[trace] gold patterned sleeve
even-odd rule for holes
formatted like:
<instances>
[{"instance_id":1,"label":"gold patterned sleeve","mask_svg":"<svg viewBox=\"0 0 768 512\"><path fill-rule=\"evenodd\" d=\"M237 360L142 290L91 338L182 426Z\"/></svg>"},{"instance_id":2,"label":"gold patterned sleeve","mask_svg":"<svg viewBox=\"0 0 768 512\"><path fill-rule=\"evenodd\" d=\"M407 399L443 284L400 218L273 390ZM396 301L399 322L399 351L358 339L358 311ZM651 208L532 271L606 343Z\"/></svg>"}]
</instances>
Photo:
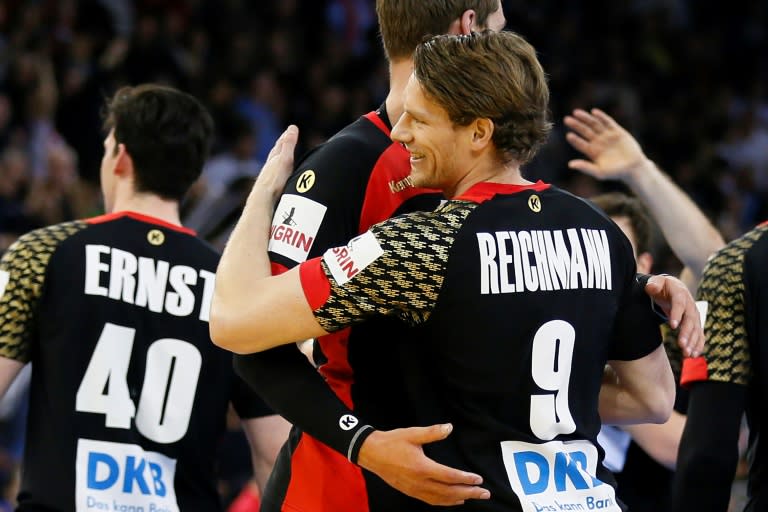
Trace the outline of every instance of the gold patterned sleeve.
<instances>
[{"instance_id":1,"label":"gold patterned sleeve","mask_svg":"<svg viewBox=\"0 0 768 512\"><path fill-rule=\"evenodd\" d=\"M746 236L731 243L717 253L707 264L699 287L698 300L706 301L708 308L704 328L707 341L705 347L704 356L707 363L707 380L747 385L751 372L750 354L747 336L745 312L745 291L743 278L744 260L745 254L755 241L753 237Z\"/></svg>"},{"instance_id":2,"label":"gold patterned sleeve","mask_svg":"<svg viewBox=\"0 0 768 512\"><path fill-rule=\"evenodd\" d=\"M0 356L26 363L30 358L32 338L34 331L36 306L41 296L47 267L52 254L61 241L84 226L82 222L72 222L35 230L21 237L5 252L0 260L0 346Z\"/></svg>"},{"instance_id":3,"label":"gold patterned sleeve","mask_svg":"<svg viewBox=\"0 0 768 512\"><path fill-rule=\"evenodd\" d=\"M433 212L419 212L396 217L374 226L367 232L352 240L347 246L328 250L321 260L322 269L330 284L330 295L315 311L315 316L324 329L331 332L361 321L373 315L397 315L412 326L428 319L437 301L445 276L445 268L456 233L476 204L464 202L450 202Z\"/></svg>"}]
</instances>

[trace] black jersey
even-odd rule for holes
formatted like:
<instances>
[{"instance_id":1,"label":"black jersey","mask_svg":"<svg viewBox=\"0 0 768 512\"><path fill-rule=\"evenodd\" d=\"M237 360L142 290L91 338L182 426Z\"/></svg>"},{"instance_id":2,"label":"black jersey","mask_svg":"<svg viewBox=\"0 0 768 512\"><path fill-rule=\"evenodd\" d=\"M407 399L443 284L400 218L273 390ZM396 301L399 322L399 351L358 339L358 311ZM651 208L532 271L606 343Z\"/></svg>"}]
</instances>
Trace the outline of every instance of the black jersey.
<instances>
[{"instance_id":1,"label":"black jersey","mask_svg":"<svg viewBox=\"0 0 768 512\"><path fill-rule=\"evenodd\" d=\"M727 507L737 462L737 440L742 416L745 412L749 429L748 456L749 467L747 512L768 510L768 446L762 433L768 415L768 356L764 350L768 337L768 275L765 270L768 259L768 223L764 223L719 250L707 263L699 286L698 299L706 304L705 332L707 340L702 359L685 361L682 381L690 390L687 422L681 444L673 494L674 510L723 510Z\"/></svg>"},{"instance_id":2,"label":"black jersey","mask_svg":"<svg viewBox=\"0 0 768 512\"><path fill-rule=\"evenodd\" d=\"M405 405L398 355L386 347L392 338L414 335L401 322L391 319L382 319L317 339L323 361L318 370L335 394L321 381L308 381L307 371L320 379L294 347L284 347L247 357L250 371L246 379L253 383L268 403L296 426L279 456L262 500L264 511L351 512L414 510L424 505L392 489L377 477L349 462L353 443L361 440L360 431L368 422L384 429L414 425L416 420ZM402 145L392 142L384 106L380 110L361 117L303 158L290 179L275 211L269 245L270 257L275 273L294 266L350 239L374 224L401 212L436 208L442 196L438 193L412 187L408 178L410 171L409 157Z\"/></svg>"},{"instance_id":3,"label":"black jersey","mask_svg":"<svg viewBox=\"0 0 768 512\"><path fill-rule=\"evenodd\" d=\"M303 263L300 270L307 299L322 327L331 332L382 313L397 316L423 334L419 339L390 340L390 345L409 343L421 365L406 373L406 390L420 417L430 423L451 421L455 428L447 440L424 447L427 454L444 464L481 474L492 500L467 502L459 510L528 511L571 510L621 510L610 473L604 468L596 437L600 427L598 396L606 360L634 360L649 354L662 343L657 321L642 290L634 286L635 266L631 245L616 225L589 203L541 182L527 187L482 183L432 212L411 213L385 221L341 247L331 248L321 257Z\"/></svg>"},{"instance_id":4,"label":"black jersey","mask_svg":"<svg viewBox=\"0 0 768 512\"><path fill-rule=\"evenodd\" d=\"M96 511L100 510L213 511L221 509L215 483L215 447L225 428L226 409L231 398L242 418L271 414L257 396L247 391L232 370L231 354L212 345L208 332L208 318L218 254L184 228L133 213L126 212L50 226L24 235L5 253L0 264L0 319L0 356L32 363L31 391L19 505L19 511L58 510Z\"/></svg>"}]
</instances>

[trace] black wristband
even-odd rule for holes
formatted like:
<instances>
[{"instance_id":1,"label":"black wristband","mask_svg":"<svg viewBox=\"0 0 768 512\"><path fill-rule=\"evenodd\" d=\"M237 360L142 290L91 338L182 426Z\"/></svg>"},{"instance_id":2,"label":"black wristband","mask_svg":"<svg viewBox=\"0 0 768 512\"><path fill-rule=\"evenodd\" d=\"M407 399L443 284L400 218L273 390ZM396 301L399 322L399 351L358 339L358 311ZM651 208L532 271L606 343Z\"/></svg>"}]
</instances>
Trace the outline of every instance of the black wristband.
<instances>
[{"instance_id":1,"label":"black wristband","mask_svg":"<svg viewBox=\"0 0 768 512\"><path fill-rule=\"evenodd\" d=\"M376 430L370 425L362 425L355 433L350 442L347 454L347 457L350 462L357 464L357 460L361 446L367 437Z\"/></svg>"},{"instance_id":2,"label":"black wristband","mask_svg":"<svg viewBox=\"0 0 768 512\"><path fill-rule=\"evenodd\" d=\"M668 322L668 318L660 306L656 303L652 297L649 297L651 308L657 316L659 320L659 324L662 324ZM646 274L638 273L634 276L636 281L640 286L644 294L645 292L645 288L651 278L654 277L654 274ZM657 275L664 276L669 274L659 274Z\"/></svg>"},{"instance_id":3,"label":"black wristband","mask_svg":"<svg viewBox=\"0 0 768 512\"><path fill-rule=\"evenodd\" d=\"M637 273L635 276L636 282L640 284L642 286L643 290L653 275L651 274L647 274Z\"/></svg>"}]
</instances>

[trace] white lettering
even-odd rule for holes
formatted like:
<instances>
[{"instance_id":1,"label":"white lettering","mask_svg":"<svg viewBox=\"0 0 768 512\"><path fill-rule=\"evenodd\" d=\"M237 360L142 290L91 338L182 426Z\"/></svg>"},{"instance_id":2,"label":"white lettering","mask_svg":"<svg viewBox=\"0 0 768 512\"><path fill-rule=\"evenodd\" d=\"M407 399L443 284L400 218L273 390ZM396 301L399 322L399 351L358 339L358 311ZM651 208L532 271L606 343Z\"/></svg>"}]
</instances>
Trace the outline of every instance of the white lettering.
<instances>
[{"instance_id":1,"label":"white lettering","mask_svg":"<svg viewBox=\"0 0 768 512\"><path fill-rule=\"evenodd\" d=\"M101 296L145 308L156 313L167 312L176 316L187 316L193 313L199 296L200 307L199 320L208 322L209 314L215 279L212 272L183 265L171 266L169 262L142 256L138 257L127 251L102 245L87 245L84 291L86 295ZM101 284L105 273L107 285Z\"/></svg>"},{"instance_id":2,"label":"white lettering","mask_svg":"<svg viewBox=\"0 0 768 512\"><path fill-rule=\"evenodd\" d=\"M153 259L145 257L140 257L138 261L138 285L135 304L142 307L147 307L154 312L162 312L170 265L167 261L158 260L156 267Z\"/></svg>"},{"instance_id":3,"label":"white lettering","mask_svg":"<svg viewBox=\"0 0 768 512\"><path fill-rule=\"evenodd\" d=\"M480 258L480 264L481 294L499 293L498 282L498 268L495 261L496 252L493 237L487 233L476 233Z\"/></svg>"},{"instance_id":4,"label":"white lettering","mask_svg":"<svg viewBox=\"0 0 768 512\"><path fill-rule=\"evenodd\" d=\"M103 245L87 245L86 250L85 294L92 295L107 296L108 290L106 287L100 285L100 272L109 272L109 265L101 261L101 255L110 253L110 248Z\"/></svg>"},{"instance_id":5,"label":"white lettering","mask_svg":"<svg viewBox=\"0 0 768 512\"><path fill-rule=\"evenodd\" d=\"M197 282L197 271L189 266L179 265L172 268L169 275L169 283L174 291L167 294L165 304L166 311L176 316L187 316L193 311L195 304L195 298L193 293L187 285L195 285Z\"/></svg>"},{"instance_id":6,"label":"white lettering","mask_svg":"<svg viewBox=\"0 0 768 512\"><path fill-rule=\"evenodd\" d=\"M571 229L566 230L503 231L492 233L476 233L480 271L480 294L488 294L567 290L583 288L612 289L610 248L605 230ZM340 266L347 261L348 255L341 249L334 253Z\"/></svg>"}]
</instances>

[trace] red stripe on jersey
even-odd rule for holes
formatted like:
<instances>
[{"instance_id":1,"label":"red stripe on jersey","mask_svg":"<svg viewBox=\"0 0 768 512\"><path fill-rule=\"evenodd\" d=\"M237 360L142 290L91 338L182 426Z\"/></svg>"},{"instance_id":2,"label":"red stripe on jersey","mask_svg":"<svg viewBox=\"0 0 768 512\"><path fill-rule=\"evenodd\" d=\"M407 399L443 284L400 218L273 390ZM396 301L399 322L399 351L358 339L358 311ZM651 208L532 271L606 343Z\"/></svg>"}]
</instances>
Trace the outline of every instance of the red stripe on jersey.
<instances>
[{"instance_id":1,"label":"red stripe on jersey","mask_svg":"<svg viewBox=\"0 0 768 512\"><path fill-rule=\"evenodd\" d=\"M680 382L681 386L686 387L693 382L704 381L708 380L708 373L706 359L702 356L694 358L685 358L683 361Z\"/></svg>"},{"instance_id":2,"label":"red stripe on jersey","mask_svg":"<svg viewBox=\"0 0 768 512\"><path fill-rule=\"evenodd\" d=\"M490 182L483 182L476 184L466 191L460 196L454 199L470 201L477 203L481 203L490 199L499 194L513 194L531 190L539 192L548 189L551 185L540 180L535 183L528 185L505 184Z\"/></svg>"},{"instance_id":3,"label":"red stripe on jersey","mask_svg":"<svg viewBox=\"0 0 768 512\"><path fill-rule=\"evenodd\" d=\"M759 226L757 227L761 227L768 226L768 220L767 220L763 222L757 225Z\"/></svg>"},{"instance_id":4,"label":"red stripe on jersey","mask_svg":"<svg viewBox=\"0 0 768 512\"><path fill-rule=\"evenodd\" d=\"M346 458L330 448L304 433L292 457L291 470L292 475L281 510L286 512L369 512L367 493L362 471L359 467L350 463Z\"/></svg>"},{"instance_id":5,"label":"red stripe on jersey","mask_svg":"<svg viewBox=\"0 0 768 512\"><path fill-rule=\"evenodd\" d=\"M301 285L310 308L314 311L320 307L327 301L330 296L330 283L321 266L321 257L316 257L300 264L299 270Z\"/></svg>"},{"instance_id":6,"label":"red stripe on jersey","mask_svg":"<svg viewBox=\"0 0 768 512\"><path fill-rule=\"evenodd\" d=\"M376 126L389 137L391 133L389 126L383 121L376 110L368 113L363 116Z\"/></svg>"},{"instance_id":7,"label":"red stripe on jersey","mask_svg":"<svg viewBox=\"0 0 768 512\"><path fill-rule=\"evenodd\" d=\"M84 221L90 224L98 224L107 222L124 217L129 217L143 222L161 226L194 236L196 233L194 230L170 223L161 219L131 211L120 211L91 218Z\"/></svg>"},{"instance_id":8,"label":"red stripe on jersey","mask_svg":"<svg viewBox=\"0 0 768 512\"><path fill-rule=\"evenodd\" d=\"M351 391L354 380L354 371L349 361L348 349L350 328L348 327L333 333L317 338L316 342L319 343L322 353L327 357L327 362L320 366L318 371L326 380L329 386L348 408L354 409Z\"/></svg>"},{"instance_id":9,"label":"red stripe on jersey","mask_svg":"<svg viewBox=\"0 0 768 512\"><path fill-rule=\"evenodd\" d=\"M279 275L288 271L289 269L284 265L272 261L270 262L271 266L271 274L274 276Z\"/></svg>"}]
</instances>

